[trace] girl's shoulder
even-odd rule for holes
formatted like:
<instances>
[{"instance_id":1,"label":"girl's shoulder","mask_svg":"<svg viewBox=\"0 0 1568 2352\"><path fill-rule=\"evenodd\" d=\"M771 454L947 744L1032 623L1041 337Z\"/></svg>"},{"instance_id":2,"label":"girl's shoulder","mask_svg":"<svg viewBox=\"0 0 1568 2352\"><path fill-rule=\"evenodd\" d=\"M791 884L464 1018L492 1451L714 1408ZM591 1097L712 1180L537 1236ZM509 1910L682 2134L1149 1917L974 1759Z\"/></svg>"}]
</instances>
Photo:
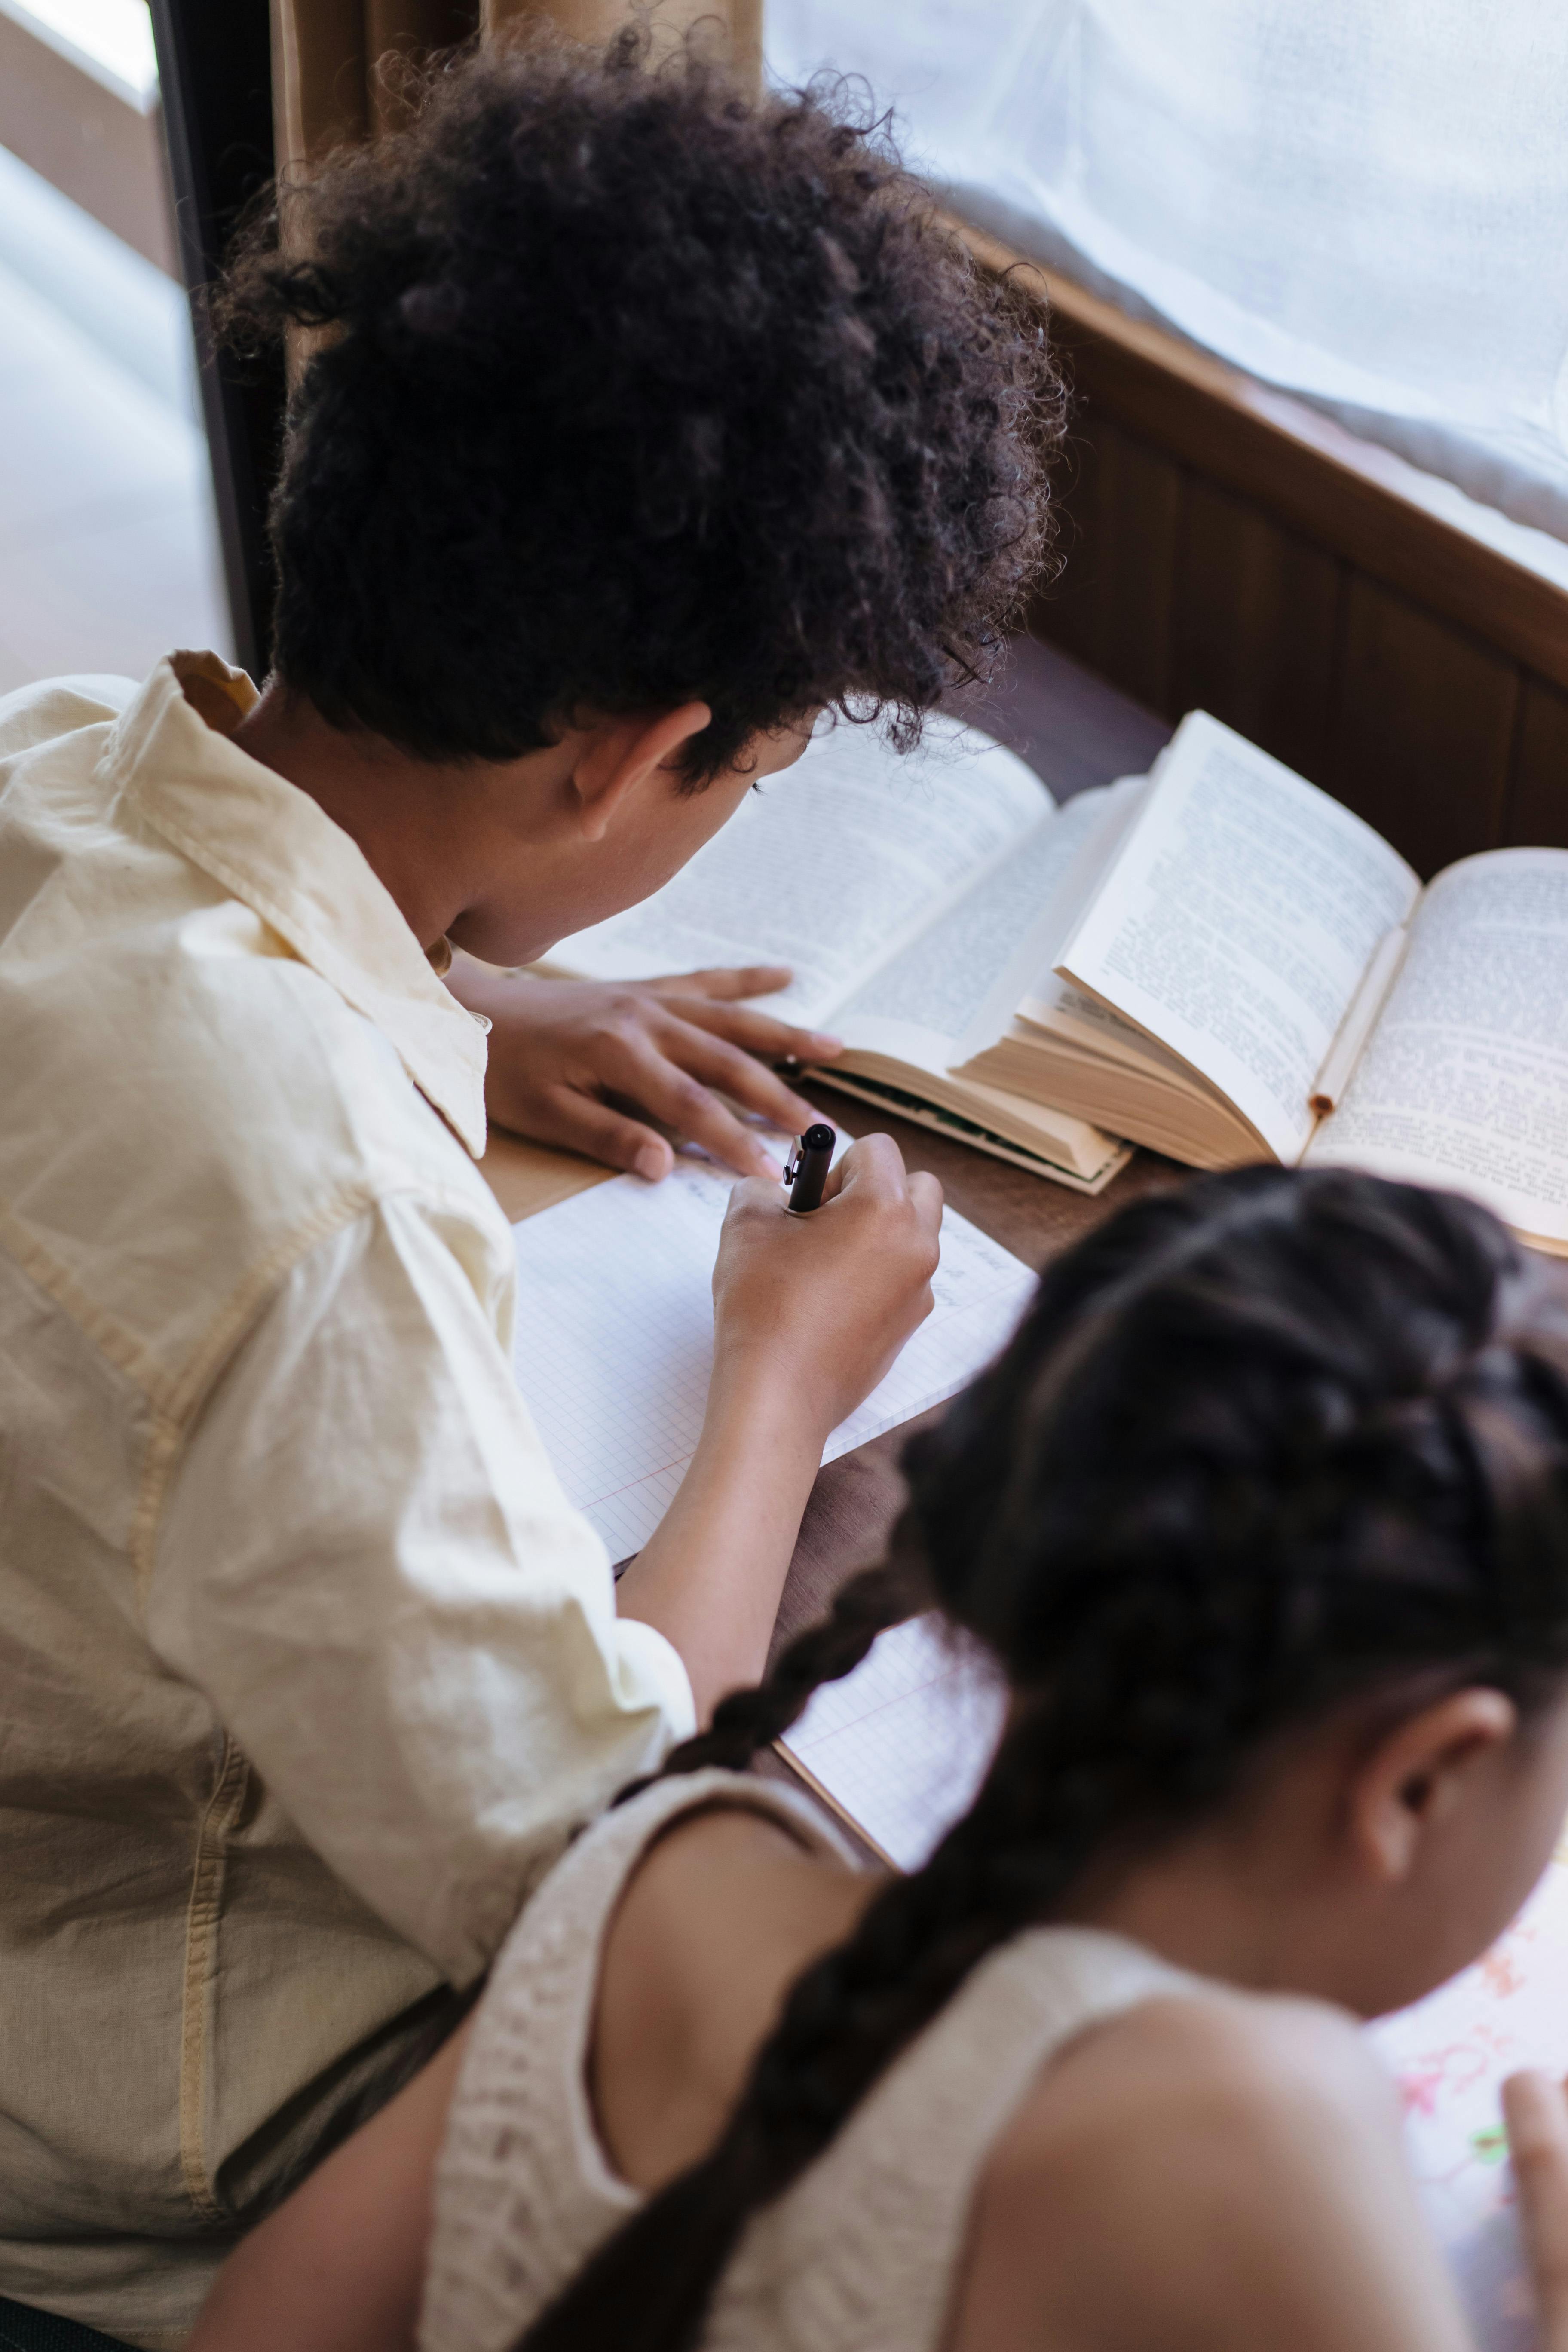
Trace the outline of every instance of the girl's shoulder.
<instances>
[{"instance_id":1,"label":"girl's shoulder","mask_svg":"<svg viewBox=\"0 0 1568 2352\"><path fill-rule=\"evenodd\" d=\"M624 2177L648 2189L702 2155L718 2136L791 1982L803 1968L847 1933L878 1883L826 1838L804 1836L802 1817L756 1804L754 1784L716 1787L707 1803L682 1811L643 1853L623 1889L604 1938L590 2056L597 2111L608 2150Z\"/></svg>"},{"instance_id":2,"label":"girl's shoulder","mask_svg":"<svg viewBox=\"0 0 1568 2352\"><path fill-rule=\"evenodd\" d=\"M1429 2260L1401 2147L1396 2095L1348 2013L1314 2000L1247 1993L1217 1985L1158 1993L1084 2032L1046 2067L991 2150L975 2197L952 2352L1077 2343L1203 2343L1213 2351L1266 2341L1279 2351L1356 2340L1415 2350L1404 2313L1413 2295L1428 2331L1423 2352L1464 2343L1438 2292L1420 2283ZM1383 2310L1382 2335L1345 2302L1352 2284Z\"/></svg>"}]
</instances>

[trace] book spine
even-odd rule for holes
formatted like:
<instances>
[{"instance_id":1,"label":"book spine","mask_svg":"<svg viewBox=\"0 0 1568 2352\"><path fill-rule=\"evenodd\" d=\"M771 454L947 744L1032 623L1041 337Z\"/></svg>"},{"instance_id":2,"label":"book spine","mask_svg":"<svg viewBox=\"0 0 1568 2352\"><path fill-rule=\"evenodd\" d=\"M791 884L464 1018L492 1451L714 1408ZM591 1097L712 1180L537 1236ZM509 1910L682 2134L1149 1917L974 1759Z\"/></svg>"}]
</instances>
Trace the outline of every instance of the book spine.
<instances>
[{"instance_id":1,"label":"book spine","mask_svg":"<svg viewBox=\"0 0 1568 2352\"><path fill-rule=\"evenodd\" d=\"M1408 944L1409 928L1400 925L1388 931L1376 948L1314 1082L1309 1099L1310 1108L1319 1118L1329 1116L1338 1104L1386 1001Z\"/></svg>"}]
</instances>

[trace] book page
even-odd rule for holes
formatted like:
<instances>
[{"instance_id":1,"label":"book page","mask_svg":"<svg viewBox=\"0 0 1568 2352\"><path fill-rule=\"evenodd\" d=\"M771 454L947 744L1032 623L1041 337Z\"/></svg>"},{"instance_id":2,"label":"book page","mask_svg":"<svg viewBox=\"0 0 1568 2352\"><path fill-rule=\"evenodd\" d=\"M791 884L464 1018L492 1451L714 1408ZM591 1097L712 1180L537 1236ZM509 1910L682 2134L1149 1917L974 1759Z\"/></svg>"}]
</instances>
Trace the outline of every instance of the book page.
<instances>
[{"instance_id":1,"label":"book page","mask_svg":"<svg viewBox=\"0 0 1568 2352\"><path fill-rule=\"evenodd\" d=\"M1065 874L1071 870L1103 807L1104 794L1091 792L1075 798L1058 814L1047 814L1029 833L1009 845L941 916L924 925L916 938L882 965L836 1010L835 1022L847 1047L879 1052L935 1074L946 1071L962 1052L964 1037L1029 937ZM1007 987L1007 1013L1016 990Z\"/></svg>"},{"instance_id":2,"label":"book page","mask_svg":"<svg viewBox=\"0 0 1568 2352\"><path fill-rule=\"evenodd\" d=\"M859 1666L839 1680L818 1686L801 1717L778 1744L837 1809L900 1870L918 1869L973 1800L1001 1737L1006 1704L1005 1685L986 1654L957 1634L936 1613L916 1617L882 1632Z\"/></svg>"},{"instance_id":3,"label":"book page","mask_svg":"<svg viewBox=\"0 0 1568 2352\"><path fill-rule=\"evenodd\" d=\"M1486 2352L1539 2352L1532 2298L1500 2108L1500 2084L1510 2072L1537 2066L1561 2081L1568 2066L1568 1846L1561 1843L1546 1874L1515 1923L1482 1959L1413 2007L1373 2024L1368 2037L1395 2083L1404 2111L1405 2150L1429 2225L1451 2269L1478 2344Z\"/></svg>"},{"instance_id":4,"label":"book page","mask_svg":"<svg viewBox=\"0 0 1568 2352\"><path fill-rule=\"evenodd\" d=\"M1448 868L1430 884L1415 915L1405 961L1337 1110L1321 1125L1305 1156L1308 1163L1349 1162L1386 1175L1455 1187L1483 1199L1516 1229L1551 1241L1568 1242L1568 851L1520 849L1488 853Z\"/></svg>"},{"instance_id":5,"label":"book page","mask_svg":"<svg viewBox=\"0 0 1568 2352\"><path fill-rule=\"evenodd\" d=\"M1057 963L1060 975L1110 1004L1216 1086L1278 1159L1295 1161L1313 1129L1309 1098L1318 1072L1378 942L1410 912L1420 888L1413 870L1361 820L1205 713L1184 719L1149 801Z\"/></svg>"},{"instance_id":6,"label":"book page","mask_svg":"<svg viewBox=\"0 0 1568 2352\"><path fill-rule=\"evenodd\" d=\"M1053 805L1047 789L1019 758L975 730L936 719L920 751L901 758L872 729L842 722L815 738L799 762L749 794L732 818L660 891L638 906L560 942L548 960L552 968L589 977L624 980L708 967L776 962L794 967L794 983L765 1002L783 1017L822 1025L880 962L999 853L1037 828Z\"/></svg>"},{"instance_id":7,"label":"book page","mask_svg":"<svg viewBox=\"0 0 1568 2352\"><path fill-rule=\"evenodd\" d=\"M623 1176L546 1209L512 1228L519 1282L514 1365L516 1379L568 1497L595 1525L616 1561L638 1550L658 1526L681 1482L701 1430L712 1360L711 1273L733 1175L685 1153L661 1184ZM879 1386L830 1436L823 1459L829 1462L952 1396L982 1369L1009 1337L1036 1288L1033 1272L951 1209L944 1214L932 1313L915 1332Z\"/></svg>"}]
</instances>

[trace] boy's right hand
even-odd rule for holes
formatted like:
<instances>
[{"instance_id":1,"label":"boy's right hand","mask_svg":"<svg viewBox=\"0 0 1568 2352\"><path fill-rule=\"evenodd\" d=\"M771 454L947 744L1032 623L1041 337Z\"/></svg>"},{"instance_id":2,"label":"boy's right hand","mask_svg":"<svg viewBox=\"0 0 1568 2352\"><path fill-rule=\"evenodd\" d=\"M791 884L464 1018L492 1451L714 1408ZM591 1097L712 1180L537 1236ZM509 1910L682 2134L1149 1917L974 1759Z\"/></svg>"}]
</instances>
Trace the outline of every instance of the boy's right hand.
<instances>
[{"instance_id":1,"label":"boy's right hand","mask_svg":"<svg viewBox=\"0 0 1568 2352\"><path fill-rule=\"evenodd\" d=\"M1503 2084L1502 2100L1510 2148L1519 2196L1521 2225L1536 2295L1540 2352L1568 2352L1568 2102L1563 2086L1542 2073L1531 2071L1511 2075Z\"/></svg>"},{"instance_id":2,"label":"boy's right hand","mask_svg":"<svg viewBox=\"0 0 1568 2352\"><path fill-rule=\"evenodd\" d=\"M941 1184L929 1173L908 1174L893 1139L879 1133L857 1141L830 1173L822 1206L805 1216L790 1214L782 1187L758 1179L735 1184L715 1266L715 1379L776 1384L795 1410L816 1417L823 1441L878 1383L932 1305L931 1284L938 1264L942 1198Z\"/></svg>"}]
</instances>

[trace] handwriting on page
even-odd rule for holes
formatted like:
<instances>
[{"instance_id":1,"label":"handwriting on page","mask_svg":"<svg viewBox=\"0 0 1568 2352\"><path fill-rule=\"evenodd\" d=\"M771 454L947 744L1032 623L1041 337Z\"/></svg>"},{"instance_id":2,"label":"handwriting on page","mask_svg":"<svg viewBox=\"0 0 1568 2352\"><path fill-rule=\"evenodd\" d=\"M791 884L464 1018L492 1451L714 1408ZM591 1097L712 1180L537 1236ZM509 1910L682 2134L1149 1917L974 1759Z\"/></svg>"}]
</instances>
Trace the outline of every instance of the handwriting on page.
<instances>
[{"instance_id":1,"label":"handwriting on page","mask_svg":"<svg viewBox=\"0 0 1568 2352\"><path fill-rule=\"evenodd\" d=\"M659 1186L624 1176L547 1210L514 1227L520 1296L514 1359L517 1380L568 1496L595 1525L616 1560L638 1549L657 1527L678 1489L700 1433L712 1357L711 1271L731 1179L702 1161L682 1159ZM951 1210L944 1218L934 1308L874 1393L833 1433L823 1458L832 1460L955 1394L1008 1338L1035 1288L1031 1271Z\"/></svg>"}]
</instances>

